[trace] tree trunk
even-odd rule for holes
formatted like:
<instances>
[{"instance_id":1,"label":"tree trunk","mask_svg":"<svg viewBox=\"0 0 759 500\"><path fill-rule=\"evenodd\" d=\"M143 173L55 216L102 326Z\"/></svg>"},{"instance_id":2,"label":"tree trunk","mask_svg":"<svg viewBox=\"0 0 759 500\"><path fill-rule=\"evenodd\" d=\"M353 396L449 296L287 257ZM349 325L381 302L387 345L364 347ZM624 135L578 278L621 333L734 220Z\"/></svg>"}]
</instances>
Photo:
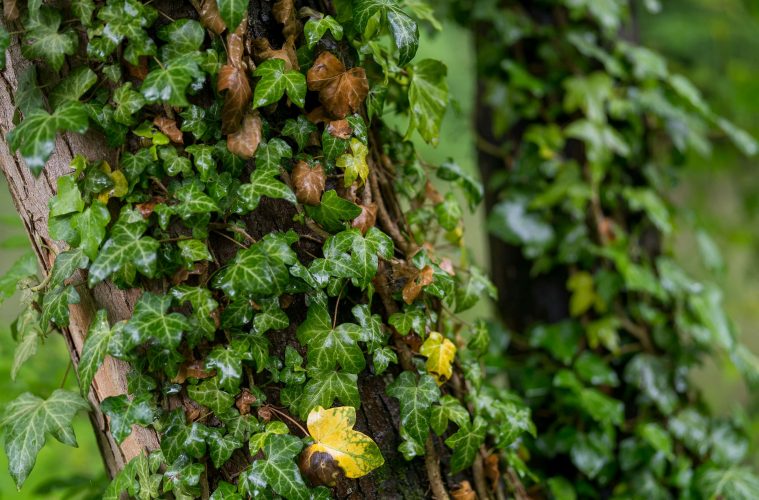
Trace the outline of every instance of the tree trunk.
<instances>
[{"instance_id":1,"label":"tree trunk","mask_svg":"<svg viewBox=\"0 0 759 500\"><path fill-rule=\"evenodd\" d=\"M357 412L356 428L372 436L382 452L386 465L382 470L357 480L340 478L334 492L340 498L429 498L431 489L436 498L446 498L436 451L442 449L441 441L436 438L428 441L426 462L422 457L408 463L397 450L400 443L398 402L384 393L389 378L376 376L363 372L358 381L361 405ZM57 254L66 248L48 236L48 200L56 193L56 178L71 171L69 164L77 153L91 160L106 160L114 165L118 164L116 151L108 148L101 134L91 131L83 136L69 133L57 135L55 151L39 177L35 178L19 155L10 151L6 141L0 141L0 168L6 177L13 200L44 273L49 272ZM126 376L130 368L128 364L107 356L95 377L89 395L92 408L90 417L108 474L112 477L131 459L143 452L158 449L160 445L159 436L151 429L135 426L130 436L119 446L110 434L107 419L100 409L100 403L106 398L127 393ZM121 290L107 281L90 290L84 283L76 287L82 301L70 307L70 326L62 330L74 367L78 365L87 331L97 309L105 309L111 322L130 318L134 305L141 293L141 289ZM14 100L20 74L32 64L21 56L17 36L8 51L7 69L0 73L0 129L4 138L18 121ZM293 208L264 199L254 218L248 217L248 230L255 238L274 229L282 230L293 227L299 232L306 232L306 227L292 223ZM250 38L267 37L277 46L276 35L269 36L267 29L273 23L270 0L251 0L250 5L249 29L254 35ZM287 329L270 335L273 353L281 354L288 343L294 344L296 326L306 317L306 305L301 301L287 309L292 325ZM398 204L390 199L394 197L391 177L379 174L373 169L370 182L376 197L384 198L391 218L402 218ZM214 253L224 256L233 255L235 247L225 240L213 241ZM183 11L175 17L195 17L194 12L186 14L190 4L166 7L165 12ZM436 473L438 485L431 485L427 475ZM8 32L17 31L13 25Z\"/></svg>"}]
</instances>

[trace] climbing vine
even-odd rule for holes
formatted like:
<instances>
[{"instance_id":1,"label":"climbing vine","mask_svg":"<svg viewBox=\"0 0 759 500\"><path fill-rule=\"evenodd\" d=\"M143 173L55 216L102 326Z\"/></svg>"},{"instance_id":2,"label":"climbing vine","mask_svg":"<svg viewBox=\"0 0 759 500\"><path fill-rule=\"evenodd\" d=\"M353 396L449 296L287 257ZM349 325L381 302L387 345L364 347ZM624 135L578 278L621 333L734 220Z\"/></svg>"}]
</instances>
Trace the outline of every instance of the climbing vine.
<instances>
[{"instance_id":1,"label":"climbing vine","mask_svg":"<svg viewBox=\"0 0 759 500\"><path fill-rule=\"evenodd\" d=\"M441 497L448 488L476 488L483 497L502 489L499 457L516 456L514 444L524 432L534 432L526 406L482 377L482 357L489 343L485 322L467 323L457 317L494 286L471 266L462 242L461 199L472 208L480 202L483 189L453 162L432 166L418 157L409 139L415 133L435 144L448 101L445 66L437 60L417 59L419 21L437 27L430 7L420 1L372 0L317 2L226 0L164 2L75 0L59 4L5 0L1 49L15 50L10 38L18 38L22 56L36 63L20 74L15 100L19 121L5 139L37 176L54 153L57 133L92 133L107 143L111 154L100 159L76 154L69 174L57 178L56 194L49 202L49 239L63 243L49 274L39 283L33 258L22 258L5 277L22 291L25 307L13 327L18 344L13 375L55 329L66 329L83 294L108 282L122 289L139 289L130 318L112 318L105 303L92 317L77 367L81 396L61 389L49 395L24 394L8 405L2 418L11 475L21 488L49 434L69 446L77 444L70 423L75 413L90 407L84 398L106 357L129 363L128 392L99 402L113 440L121 444L139 425L156 431L161 447L136 456L115 477L103 497L201 497L219 499L278 495L290 499L329 497L336 482L372 474L382 482L386 450L425 462L429 488ZM358 410L372 397L385 402L388 428L381 433L355 429ZM382 122L386 114L398 115L408 123L403 135ZM394 442L393 416L400 435Z\"/></svg>"},{"instance_id":2,"label":"climbing vine","mask_svg":"<svg viewBox=\"0 0 759 500\"><path fill-rule=\"evenodd\" d=\"M530 458L524 471L527 494L562 498L757 498L759 479L743 463L749 451L742 420L713 417L689 376L707 357L727 357L751 384L757 381L759 361L740 341L722 306L718 287L692 279L673 257L672 238L681 219L667 197L687 152L707 154L712 133L731 140L747 155L756 154L757 144L745 133L712 111L688 79L671 71L663 57L637 44L626 1L545 0L517 2L449 2L453 18L474 29L477 41L480 112L478 117L480 161L489 195L488 229L502 243L492 251L499 261L516 256L502 276L493 276L501 288L503 317L512 329L508 369L514 390L524 395L536 421L537 437L526 439L519 455ZM713 265L715 244L701 231L698 237L708 265ZM657 1L637 2L655 10L661 7Z\"/></svg>"}]
</instances>

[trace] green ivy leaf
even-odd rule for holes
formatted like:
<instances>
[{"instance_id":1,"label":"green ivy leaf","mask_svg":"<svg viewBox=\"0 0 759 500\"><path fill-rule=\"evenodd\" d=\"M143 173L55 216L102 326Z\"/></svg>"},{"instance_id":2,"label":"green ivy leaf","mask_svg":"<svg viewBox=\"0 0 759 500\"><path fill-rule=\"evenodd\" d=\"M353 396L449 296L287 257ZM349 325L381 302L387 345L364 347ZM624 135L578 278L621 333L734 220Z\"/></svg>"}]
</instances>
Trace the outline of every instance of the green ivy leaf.
<instances>
[{"instance_id":1,"label":"green ivy leaf","mask_svg":"<svg viewBox=\"0 0 759 500\"><path fill-rule=\"evenodd\" d=\"M22 122L7 134L7 140L11 150L20 152L27 165L35 175L39 174L52 153L54 148L56 133L60 131L69 131L82 134L88 129L88 116L86 110L82 104L77 102L69 102L60 106L51 114L41 109L36 109L27 114Z\"/></svg>"},{"instance_id":2,"label":"green ivy leaf","mask_svg":"<svg viewBox=\"0 0 759 500\"><path fill-rule=\"evenodd\" d=\"M82 66L76 68L64 79L54 87L49 96L49 101L52 108L56 108L65 103L71 101L78 101L97 81L97 75L93 70L86 66Z\"/></svg>"},{"instance_id":3,"label":"green ivy leaf","mask_svg":"<svg viewBox=\"0 0 759 500\"><path fill-rule=\"evenodd\" d=\"M333 328L329 313L322 304L313 303L308 308L307 319L297 328L297 337L300 342L308 346L308 361L310 366L323 371L333 370L339 365L346 371L350 373L360 373L365 365L365 359L363 353L357 343L362 335L360 327L352 323L342 323Z\"/></svg>"},{"instance_id":4,"label":"green ivy leaf","mask_svg":"<svg viewBox=\"0 0 759 500\"><path fill-rule=\"evenodd\" d=\"M24 26L26 31L24 35L24 42L21 46L22 55L29 59L41 59L51 66L54 71L59 71L63 64L66 56L70 56L74 54L78 45L78 37L75 31L69 28L59 31L62 18L59 10L46 6L40 8L37 15L29 16Z\"/></svg>"},{"instance_id":5,"label":"green ivy leaf","mask_svg":"<svg viewBox=\"0 0 759 500\"><path fill-rule=\"evenodd\" d=\"M279 166L283 158L292 158L292 151L290 147L284 140L278 138L274 138L267 142L262 142L256 150L256 168L261 169L267 172L279 172Z\"/></svg>"},{"instance_id":6,"label":"green ivy leaf","mask_svg":"<svg viewBox=\"0 0 759 500\"><path fill-rule=\"evenodd\" d=\"M116 441L119 443L123 442L132 432L132 425L138 424L144 426L150 425L155 418L156 411L150 393L143 393L130 400L126 394L106 398L101 404L101 409L109 418L110 431Z\"/></svg>"},{"instance_id":7,"label":"green ivy leaf","mask_svg":"<svg viewBox=\"0 0 759 500\"><path fill-rule=\"evenodd\" d=\"M344 186L349 187L355 180L360 179L362 185L369 176L369 166L366 160L368 152L368 147L358 139L352 138L350 142L351 152L341 155L336 162L336 166L344 170Z\"/></svg>"},{"instance_id":8,"label":"green ivy leaf","mask_svg":"<svg viewBox=\"0 0 759 500\"><path fill-rule=\"evenodd\" d=\"M242 366L243 360L253 360L252 354L247 348L246 342L234 341L227 347L218 346L211 351L206 358L206 368L211 369L216 369L219 386L224 390L233 393L237 392L242 374Z\"/></svg>"},{"instance_id":9,"label":"green ivy leaf","mask_svg":"<svg viewBox=\"0 0 759 500\"><path fill-rule=\"evenodd\" d=\"M78 411L89 410L89 404L75 393L57 388L46 401L27 392L7 404L0 423L4 430L5 438L5 449L9 464L9 469L18 489L22 486L34 465L38 453L45 444L47 434L50 434L62 443L76 448L77 444L71 423L74 416Z\"/></svg>"},{"instance_id":10,"label":"green ivy leaf","mask_svg":"<svg viewBox=\"0 0 759 500\"><path fill-rule=\"evenodd\" d=\"M480 417L476 417L471 425L468 421L465 424L460 426L458 431L445 440L445 444L449 446L453 451L451 459L451 473L457 473L469 467L473 462L480 447L484 442L486 433L487 425L486 421Z\"/></svg>"},{"instance_id":11,"label":"green ivy leaf","mask_svg":"<svg viewBox=\"0 0 759 500\"><path fill-rule=\"evenodd\" d=\"M72 0L71 5L72 13L78 18L82 25L89 27L92 23L92 19L95 9L95 5L94 0Z\"/></svg>"},{"instance_id":12,"label":"green ivy leaf","mask_svg":"<svg viewBox=\"0 0 759 500\"><path fill-rule=\"evenodd\" d=\"M97 312L90 325L84 344L78 368L80 391L82 396L86 396L90 389L91 384L98 369L105 359L112 336L112 331L107 318L107 312L101 309Z\"/></svg>"},{"instance_id":13,"label":"green ivy leaf","mask_svg":"<svg viewBox=\"0 0 759 500\"><path fill-rule=\"evenodd\" d=\"M99 248L106 234L106 228L110 220L110 214L106 206L99 201L93 200L90 206L88 207L72 221L72 226L78 231L80 240L79 247L86 257L93 261L97 257Z\"/></svg>"},{"instance_id":14,"label":"green ivy leaf","mask_svg":"<svg viewBox=\"0 0 759 500\"><path fill-rule=\"evenodd\" d=\"M255 108L266 106L278 102L286 93L292 102L302 109L305 105L306 85L306 77L298 71L292 70L285 70L285 61L278 58L273 58L265 61L256 68L253 75L261 78L256 85L254 92L253 103Z\"/></svg>"},{"instance_id":15,"label":"green ivy leaf","mask_svg":"<svg viewBox=\"0 0 759 500\"><path fill-rule=\"evenodd\" d=\"M187 87L192 83L194 75L199 71L196 65L186 59L178 59L170 62L163 67L156 68L147 75L140 88L141 93L148 103L163 102L173 106L184 107L189 105L186 96Z\"/></svg>"},{"instance_id":16,"label":"green ivy leaf","mask_svg":"<svg viewBox=\"0 0 759 500\"><path fill-rule=\"evenodd\" d=\"M264 447L265 460L257 460L248 468L248 473L260 478L278 494L290 500L306 500L310 498L309 492L301 476L294 459L303 447L302 442L294 436L286 434L270 434L266 439Z\"/></svg>"},{"instance_id":17,"label":"green ivy leaf","mask_svg":"<svg viewBox=\"0 0 759 500\"><path fill-rule=\"evenodd\" d=\"M349 221L357 217L361 212L361 208L351 202L340 197L335 190L328 190L322 196L320 205L315 206L305 205L304 207L308 216L312 218L328 231L334 233L340 231L345 228L345 221Z\"/></svg>"},{"instance_id":18,"label":"green ivy leaf","mask_svg":"<svg viewBox=\"0 0 759 500\"><path fill-rule=\"evenodd\" d=\"M47 325L51 322L60 327L66 327L69 323L69 304L79 304L80 299L79 295L73 286L60 286L47 291L44 295L41 308L42 312L40 321L42 325Z\"/></svg>"},{"instance_id":19,"label":"green ivy leaf","mask_svg":"<svg viewBox=\"0 0 759 500\"><path fill-rule=\"evenodd\" d=\"M438 144L440 128L446 109L448 101L447 68L443 63L430 59L425 59L411 66L411 79L408 92L410 106L409 125L405 135L408 140L414 130L418 130L420 134L425 141L434 145Z\"/></svg>"},{"instance_id":20,"label":"green ivy leaf","mask_svg":"<svg viewBox=\"0 0 759 500\"><path fill-rule=\"evenodd\" d=\"M249 212L255 210L260 202L261 196L265 196L275 199L284 199L295 205L297 201L295 195L289 187L282 182L274 178L279 174L279 170L269 169L260 165L251 174L250 179L250 183L242 184L238 189L239 198L244 211Z\"/></svg>"},{"instance_id":21,"label":"green ivy leaf","mask_svg":"<svg viewBox=\"0 0 759 500\"><path fill-rule=\"evenodd\" d=\"M185 455L181 455L175 462L170 465L164 474L164 492L173 491L175 498L198 498L200 491L198 486L201 476L205 470L205 466L200 463L191 463L190 459Z\"/></svg>"},{"instance_id":22,"label":"green ivy leaf","mask_svg":"<svg viewBox=\"0 0 759 500\"><path fill-rule=\"evenodd\" d=\"M283 330L289 326L289 319L286 313L280 308L278 299L262 300L261 302L262 310L256 314L253 321L256 333L263 334L270 330Z\"/></svg>"},{"instance_id":23,"label":"green ivy leaf","mask_svg":"<svg viewBox=\"0 0 759 500\"><path fill-rule=\"evenodd\" d=\"M192 328L200 330L206 338L212 338L216 330L216 323L214 319L214 313L218 308L218 302L214 299L211 291L206 288L186 285L179 285L171 289L171 294L180 305L185 302L189 302L193 309L193 315L191 316Z\"/></svg>"},{"instance_id":24,"label":"green ivy leaf","mask_svg":"<svg viewBox=\"0 0 759 500\"><path fill-rule=\"evenodd\" d=\"M77 269L83 269L87 267L89 260L84 254L80 247L62 252L57 255L52 269L50 275L48 283L52 289L62 284L67 279L71 277Z\"/></svg>"},{"instance_id":25,"label":"green ivy leaf","mask_svg":"<svg viewBox=\"0 0 759 500\"><path fill-rule=\"evenodd\" d=\"M417 25L408 15L403 12L401 4L396 0L352 0L353 19L359 33L366 34L367 27L373 24L369 22L376 15L385 16L389 24L395 44L399 51L399 65L403 66L412 60L417 52L419 35Z\"/></svg>"},{"instance_id":26,"label":"green ivy leaf","mask_svg":"<svg viewBox=\"0 0 759 500\"><path fill-rule=\"evenodd\" d=\"M218 380L213 378L194 386L188 386L187 391L189 396L198 403L208 408L218 416L223 415L231 408L235 401L234 396L220 389Z\"/></svg>"},{"instance_id":27,"label":"green ivy leaf","mask_svg":"<svg viewBox=\"0 0 759 500\"><path fill-rule=\"evenodd\" d=\"M38 347L45 339L45 328L40 324L39 317L40 316L36 309L31 304L25 307L11 326L11 329L18 342L14 355L10 373L12 380L15 380L19 370L22 365L37 352Z\"/></svg>"},{"instance_id":28,"label":"green ivy leaf","mask_svg":"<svg viewBox=\"0 0 759 500\"><path fill-rule=\"evenodd\" d=\"M147 342L153 342L159 346L170 349L175 349L181 341L183 332L187 332L190 328L189 322L185 316L179 313L167 313L172 301L171 295L156 295L149 292L144 292L136 303L133 314L124 329L124 333L128 336L129 346L134 347Z\"/></svg>"},{"instance_id":29,"label":"green ivy leaf","mask_svg":"<svg viewBox=\"0 0 759 500\"><path fill-rule=\"evenodd\" d=\"M216 0L219 12L222 19L230 32L234 32L248 11L249 0Z\"/></svg>"},{"instance_id":30,"label":"green ivy leaf","mask_svg":"<svg viewBox=\"0 0 759 500\"><path fill-rule=\"evenodd\" d=\"M427 374L420 375L417 382L415 374L405 370L386 389L387 394L398 399L400 403L401 427L401 434L404 439L412 441L419 447L423 448L430 429L431 405L440 399L440 391L433 377Z\"/></svg>"},{"instance_id":31,"label":"green ivy leaf","mask_svg":"<svg viewBox=\"0 0 759 500\"><path fill-rule=\"evenodd\" d=\"M300 418L305 419L311 410L317 406L332 407L336 399L342 404L357 407L361 404L357 384L357 375L337 370L322 371L316 370L311 370L309 379L304 388L298 405Z\"/></svg>"},{"instance_id":32,"label":"green ivy leaf","mask_svg":"<svg viewBox=\"0 0 759 500\"><path fill-rule=\"evenodd\" d=\"M455 397L448 395L440 397L440 404L432 407L431 413L430 424L432 429L436 435L440 436L446 431L450 420L462 427L469 424L470 417L468 412Z\"/></svg>"},{"instance_id":33,"label":"green ivy leaf","mask_svg":"<svg viewBox=\"0 0 759 500\"><path fill-rule=\"evenodd\" d=\"M484 189L481 183L474 179L470 174L466 172L458 165L449 160L441 164L436 172L438 178L458 184L469 204L470 209L473 210L481 201L484 195Z\"/></svg>"},{"instance_id":34,"label":"green ivy leaf","mask_svg":"<svg viewBox=\"0 0 759 500\"><path fill-rule=\"evenodd\" d=\"M313 124L303 115L298 115L297 119L290 119L286 120L282 129L282 135L290 137L296 141L299 150L302 150L307 144L311 133L317 131L317 127Z\"/></svg>"},{"instance_id":35,"label":"green ivy leaf","mask_svg":"<svg viewBox=\"0 0 759 500\"><path fill-rule=\"evenodd\" d=\"M195 215L218 212L219 208L214 200L204 192L205 186L200 181L194 180L183 185L176 190L174 194L179 203L173 207L177 215L185 221Z\"/></svg>"},{"instance_id":36,"label":"green ivy leaf","mask_svg":"<svg viewBox=\"0 0 759 500\"><path fill-rule=\"evenodd\" d=\"M307 21L304 27L304 34L308 48L312 49L324 35L328 29L335 40L340 41L343 37L343 27L331 16L327 15L321 18L312 18Z\"/></svg>"},{"instance_id":37,"label":"green ivy leaf","mask_svg":"<svg viewBox=\"0 0 759 500\"><path fill-rule=\"evenodd\" d=\"M148 224L137 211L126 206L122 210L118 220L111 230L111 236L103 246L89 270L88 285L92 287L117 272L128 283L133 281L137 271L148 277L154 276L156 272L158 241L142 234L147 230Z\"/></svg>"},{"instance_id":38,"label":"green ivy leaf","mask_svg":"<svg viewBox=\"0 0 759 500\"><path fill-rule=\"evenodd\" d=\"M9 269L0 277L0 305L6 299L12 296L16 291L18 282L24 278L37 276L37 261L35 255L30 252L25 254L13 263Z\"/></svg>"},{"instance_id":39,"label":"green ivy leaf","mask_svg":"<svg viewBox=\"0 0 759 500\"><path fill-rule=\"evenodd\" d=\"M230 459L235 450L242 447L243 443L234 436L229 434L222 434L221 430L217 428L210 428L206 437L210 451L210 455L215 468L219 468Z\"/></svg>"},{"instance_id":40,"label":"green ivy leaf","mask_svg":"<svg viewBox=\"0 0 759 500\"><path fill-rule=\"evenodd\" d=\"M217 486L216 490L211 494L209 500L242 500L242 496L238 493L235 485L228 483L224 481L220 481Z\"/></svg>"},{"instance_id":41,"label":"green ivy leaf","mask_svg":"<svg viewBox=\"0 0 759 500\"><path fill-rule=\"evenodd\" d=\"M132 89L132 82L126 82L115 90L113 94L113 101L116 105L113 115L113 119L117 122L129 126L135 125L137 121L134 115L146 105L146 101L142 94Z\"/></svg>"}]
</instances>

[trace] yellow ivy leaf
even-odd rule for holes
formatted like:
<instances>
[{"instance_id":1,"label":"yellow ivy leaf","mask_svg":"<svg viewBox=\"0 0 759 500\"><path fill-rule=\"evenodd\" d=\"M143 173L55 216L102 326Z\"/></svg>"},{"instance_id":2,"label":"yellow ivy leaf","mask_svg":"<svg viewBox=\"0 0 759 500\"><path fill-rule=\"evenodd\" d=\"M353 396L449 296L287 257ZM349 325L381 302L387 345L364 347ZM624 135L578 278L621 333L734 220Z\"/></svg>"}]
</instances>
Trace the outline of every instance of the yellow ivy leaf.
<instances>
[{"instance_id":1,"label":"yellow ivy leaf","mask_svg":"<svg viewBox=\"0 0 759 500\"><path fill-rule=\"evenodd\" d=\"M452 373L452 365L456 351L456 346L449 340L437 332L431 332L423 344L420 349L420 354L427 357L426 366L428 372L436 378L438 385L441 385L451 377Z\"/></svg>"},{"instance_id":2,"label":"yellow ivy leaf","mask_svg":"<svg viewBox=\"0 0 759 500\"><path fill-rule=\"evenodd\" d=\"M366 145L356 138L352 138L350 143L351 153L346 153L342 155L337 159L336 164L338 167L344 170L344 183L345 187L349 187L356 179L360 179L362 185L369 176L369 167L366 158L368 153L368 149Z\"/></svg>"},{"instance_id":3,"label":"yellow ivy leaf","mask_svg":"<svg viewBox=\"0 0 759 500\"><path fill-rule=\"evenodd\" d=\"M100 166L101 170L110 177L114 184L110 190L103 192L98 195L98 200L105 204L106 204L111 197L120 198L126 195L129 189L129 185L127 180L122 171L118 170L112 171L110 165L104 161Z\"/></svg>"},{"instance_id":4,"label":"yellow ivy leaf","mask_svg":"<svg viewBox=\"0 0 759 500\"><path fill-rule=\"evenodd\" d=\"M332 457L347 478L359 478L384 464L384 459L376 443L368 436L353 429L356 418L355 408L348 406L339 407L328 409L318 406L309 413L307 421L308 430L315 443L309 446L303 453L301 460L301 467L312 468L327 468L320 453L325 453ZM304 471L308 476L310 471Z\"/></svg>"}]
</instances>

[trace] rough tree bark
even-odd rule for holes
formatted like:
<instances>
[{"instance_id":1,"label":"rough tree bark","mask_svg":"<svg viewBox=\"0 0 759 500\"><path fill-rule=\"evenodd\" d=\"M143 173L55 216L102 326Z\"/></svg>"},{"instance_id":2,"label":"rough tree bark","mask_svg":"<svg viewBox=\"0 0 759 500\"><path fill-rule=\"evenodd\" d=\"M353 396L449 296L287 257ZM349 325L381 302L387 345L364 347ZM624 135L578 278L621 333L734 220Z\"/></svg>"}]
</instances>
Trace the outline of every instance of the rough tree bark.
<instances>
[{"instance_id":1,"label":"rough tree bark","mask_svg":"<svg viewBox=\"0 0 759 500\"><path fill-rule=\"evenodd\" d=\"M5 176L17 211L23 222L43 272L49 272L56 254L64 249L49 237L47 228L48 201L56 192L56 178L71 171L69 163L77 153L91 160L105 159L116 165L116 152L107 148L103 137L92 131L85 135L67 134L58 136L54 154L39 177L35 178L19 156L9 150L4 137L18 122L14 102L19 76L31 63L21 56L18 41L15 37L8 51L7 69L0 73L0 134L0 168ZM379 446L387 464L382 470L358 480L340 479L334 491L340 498L447 498L440 472L437 455L444 450L440 439L430 439L427 444L428 451L438 451L425 462L422 458L407 463L397 449L401 441L399 434L399 413L397 401L384 394L388 378L363 374L358 381L361 401L356 428L371 435ZM108 431L108 421L99 408L100 402L108 397L127 393L126 375L129 370L129 364L107 357L94 379L89 395L92 406L90 417L108 474L112 477L131 459L143 451L157 449L161 441L154 431L135 426L130 437L119 446ZM105 281L90 291L84 283L76 287L82 302L70 308L70 327L62 331L74 366L78 364L87 330L96 310L106 309L111 322L129 318L141 289L121 290ZM274 229L286 229L293 226L291 208L284 209L276 203L263 202L261 208L266 212L264 217L250 217L249 232L256 237ZM394 197L391 174L376 166L369 181L375 198L384 199L384 208L391 218L399 220L404 217ZM272 23L271 0L251 0L249 26L253 38L268 37L277 47L276 33L270 36L266 26ZM284 351L284 346L293 341L295 328L305 316L306 304L290 307L291 327L270 339L274 353ZM194 13L189 4L171 5L169 12L181 11L176 17L192 17ZM214 254L229 255L233 250L227 241L214 241ZM437 484L430 485L429 474L436 473ZM378 226L388 233L388 228L378 221ZM305 232L305 225L295 229ZM453 486L449 477L447 487Z\"/></svg>"}]
</instances>

